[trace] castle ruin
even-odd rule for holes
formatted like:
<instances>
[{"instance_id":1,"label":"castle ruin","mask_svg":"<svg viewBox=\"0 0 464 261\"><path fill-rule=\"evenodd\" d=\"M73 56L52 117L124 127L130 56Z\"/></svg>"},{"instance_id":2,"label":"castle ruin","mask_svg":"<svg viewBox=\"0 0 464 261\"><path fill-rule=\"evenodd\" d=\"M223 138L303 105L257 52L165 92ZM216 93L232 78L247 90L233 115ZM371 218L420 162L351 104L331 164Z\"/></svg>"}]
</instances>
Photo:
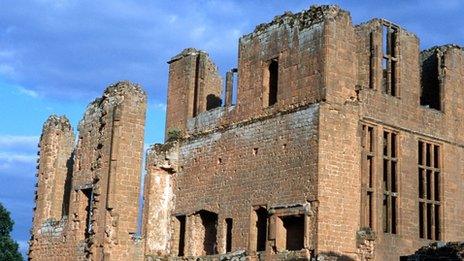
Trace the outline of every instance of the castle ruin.
<instances>
[{"instance_id":1,"label":"castle ruin","mask_svg":"<svg viewBox=\"0 0 464 261\"><path fill-rule=\"evenodd\" d=\"M77 140L66 117L51 116L44 125L41 138L36 201L29 255L30 260L313 260L395 260L433 242L464 240L464 122L464 52L459 46L447 45L420 51L418 37L386 19L376 19L353 26L350 14L336 6L314 6L297 14L285 13L239 39L238 67L227 72L224 82L207 53L192 48L186 49L169 61L169 78L165 143L152 145L146 153L141 235L137 235L146 101L146 95L139 86L126 82L120 82L107 88L102 96L89 105L79 126ZM232 99L235 84L237 99Z\"/></svg>"}]
</instances>

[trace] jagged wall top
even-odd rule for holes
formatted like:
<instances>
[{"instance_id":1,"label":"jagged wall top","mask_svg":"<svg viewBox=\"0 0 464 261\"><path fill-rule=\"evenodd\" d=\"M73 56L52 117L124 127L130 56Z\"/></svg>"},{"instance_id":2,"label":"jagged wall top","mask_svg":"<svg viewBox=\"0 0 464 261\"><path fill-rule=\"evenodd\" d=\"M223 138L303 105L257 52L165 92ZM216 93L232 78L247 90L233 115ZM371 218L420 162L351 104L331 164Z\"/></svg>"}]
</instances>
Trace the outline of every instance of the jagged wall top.
<instances>
[{"instance_id":1,"label":"jagged wall top","mask_svg":"<svg viewBox=\"0 0 464 261\"><path fill-rule=\"evenodd\" d=\"M141 101L146 99L146 94L144 90L142 89L140 85L126 81L121 81L107 87L104 92L103 97L104 98L110 97L113 96L123 96L129 94L137 98Z\"/></svg>"},{"instance_id":2,"label":"jagged wall top","mask_svg":"<svg viewBox=\"0 0 464 261\"><path fill-rule=\"evenodd\" d=\"M332 19L338 16L341 12L349 14L349 12L341 9L338 5L312 5L309 9L293 14L292 12L288 11L281 15L275 16L271 22L259 24L252 33L242 36L245 37L249 37L254 35L258 35L266 31L270 27L274 25L288 24L292 27L297 26L300 28L306 28L311 26L311 25L319 23L327 19Z\"/></svg>"},{"instance_id":3,"label":"jagged wall top","mask_svg":"<svg viewBox=\"0 0 464 261\"><path fill-rule=\"evenodd\" d=\"M464 47L461 46L456 44L445 44L447 45L435 46L434 46L425 50L421 51L421 55L425 55L429 54L434 53L437 51L438 51L441 53L443 53L449 50L454 49L461 50L459 51L464 52Z\"/></svg>"},{"instance_id":4,"label":"jagged wall top","mask_svg":"<svg viewBox=\"0 0 464 261\"><path fill-rule=\"evenodd\" d=\"M87 121L92 121L93 118L97 117L102 114L101 109L105 101L114 106L119 104L128 96L137 103L142 103L146 101L147 97L145 92L140 85L132 83L128 81L121 81L107 87L103 93L102 97L96 99L87 106L83 119L79 123L78 131L80 131L82 125Z\"/></svg>"},{"instance_id":5,"label":"jagged wall top","mask_svg":"<svg viewBox=\"0 0 464 261\"><path fill-rule=\"evenodd\" d=\"M69 120L66 116L62 115L63 116L54 115L50 115L44 124L42 133L43 133L51 129L58 129L64 131L72 131L72 128Z\"/></svg>"}]
</instances>

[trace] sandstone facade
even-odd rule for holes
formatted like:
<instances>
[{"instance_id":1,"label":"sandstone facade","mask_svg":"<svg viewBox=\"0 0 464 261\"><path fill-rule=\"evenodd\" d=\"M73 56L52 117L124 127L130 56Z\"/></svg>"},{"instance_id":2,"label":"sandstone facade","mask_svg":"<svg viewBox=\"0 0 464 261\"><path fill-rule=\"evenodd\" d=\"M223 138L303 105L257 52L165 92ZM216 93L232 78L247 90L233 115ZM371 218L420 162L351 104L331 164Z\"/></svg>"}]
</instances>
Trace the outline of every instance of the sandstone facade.
<instances>
[{"instance_id":1,"label":"sandstone facade","mask_svg":"<svg viewBox=\"0 0 464 261\"><path fill-rule=\"evenodd\" d=\"M41 141L36 206L29 258L35 260L54 259L129 260L195 260L199 258L217 260L377 260L396 260L431 242L464 240L464 136L462 118L464 114L464 52L459 46L447 45L419 52L419 39L413 34L387 20L375 19L359 25L353 25L349 13L335 6L317 6L296 14L287 13L259 26L251 33L240 38L238 67L227 72L224 87L217 69L206 53L192 48L186 49L169 61L169 80L165 144L154 144L146 153L146 172L143 191L144 204L141 221L141 237L136 236L145 107L145 95L138 87L125 82L109 87L103 97L90 105L79 127L78 143L75 147L71 127L65 118L51 117L45 124ZM237 98L233 101L234 84Z\"/></svg>"}]
</instances>

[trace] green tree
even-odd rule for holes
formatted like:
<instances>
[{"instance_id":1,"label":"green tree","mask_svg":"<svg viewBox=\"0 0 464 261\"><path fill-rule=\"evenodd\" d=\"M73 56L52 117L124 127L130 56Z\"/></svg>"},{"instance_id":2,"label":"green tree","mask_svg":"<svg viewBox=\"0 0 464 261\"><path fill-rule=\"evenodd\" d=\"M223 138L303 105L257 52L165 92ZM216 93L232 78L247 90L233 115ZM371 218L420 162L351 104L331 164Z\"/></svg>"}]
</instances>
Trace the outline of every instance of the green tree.
<instances>
[{"instance_id":1,"label":"green tree","mask_svg":"<svg viewBox=\"0 0 464 261\"><path fill-rule=\"evenodd\" d=\"M12 231L14 223L10 217L10 213L5 209L0 202L0 261L11 261L22 260L22 257L18 250L18 245L10 236L10 232Z\"/></svg>"}]
</instances>

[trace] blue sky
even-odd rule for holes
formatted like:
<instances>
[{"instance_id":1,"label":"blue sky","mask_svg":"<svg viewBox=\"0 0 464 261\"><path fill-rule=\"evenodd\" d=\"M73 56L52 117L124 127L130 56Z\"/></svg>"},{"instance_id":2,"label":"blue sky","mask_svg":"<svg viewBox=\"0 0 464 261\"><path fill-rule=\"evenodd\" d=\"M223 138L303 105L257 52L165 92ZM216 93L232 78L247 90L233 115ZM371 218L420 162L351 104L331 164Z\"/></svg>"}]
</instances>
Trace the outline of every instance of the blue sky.
<instances>
[{"instance_id":1,"label":"blue sky","mask_svg":"<svg viewBox=\"0 0 464 261\"><path fill-rule=\"evenodd\" d=\"M252 31L257 24L268 21L287 10L295 12L308 8L312 4L334 3L351 12L354 23L359 23L375 17L386 18L417 34L421 39L421 48L450 43L464 45L464 1L458 0L436 1L429 0L351 1L269 1L236 1L228 0L206 1L105 0L99 1L77 0L0 0L0 200L11 212L16 224L12 235L20 244L22 252L26 251L32 217L38 141L43 123L50 114L67 115L75 128L88 103L100 95L106 86L119 80L128 80L141 84L149 94L149 103L145 144L163 141L164 119L168 66L165 61L187 47L196 47L209 52L223 74L237 64L237 44L239 36Z\"/></svg>"}]
</instances>

